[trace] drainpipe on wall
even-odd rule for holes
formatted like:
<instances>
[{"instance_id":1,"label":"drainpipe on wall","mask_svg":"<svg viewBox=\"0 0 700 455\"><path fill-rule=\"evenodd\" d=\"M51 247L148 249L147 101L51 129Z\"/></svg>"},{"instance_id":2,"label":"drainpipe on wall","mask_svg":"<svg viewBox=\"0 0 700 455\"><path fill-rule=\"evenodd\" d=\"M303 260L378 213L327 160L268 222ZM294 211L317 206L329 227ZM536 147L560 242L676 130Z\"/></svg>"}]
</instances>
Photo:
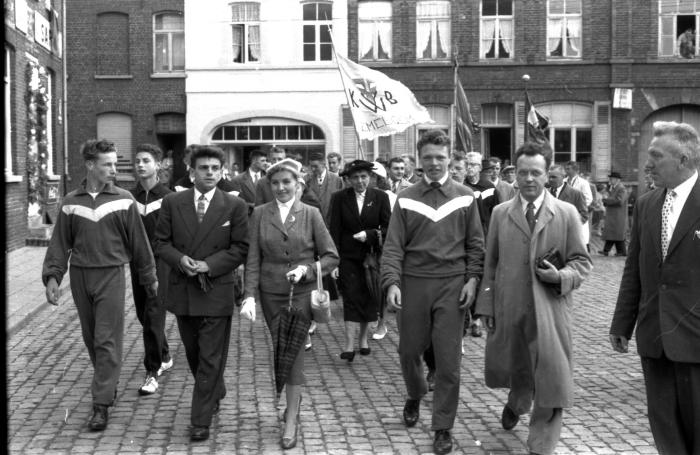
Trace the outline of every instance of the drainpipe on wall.
<instances>
[{"instance_id":1,"label":"drainpipe on wall","mask_svg":"<svg viewBox=\"0 0 700 455\"><path fill-rule=\"evenodd\" d=\"M67 194L68 183L71 179L69 169L68 131L67 98L67 81L68 77L67 72L67 61L66 42L67 38L66 19L66 0L61 0L62 14L62 27L63 31L61 43L62 51L62 73L63 95L62 99L63 113L63 136L64 158L64 171L63 194Z\"/></svg>"}]
</instances>

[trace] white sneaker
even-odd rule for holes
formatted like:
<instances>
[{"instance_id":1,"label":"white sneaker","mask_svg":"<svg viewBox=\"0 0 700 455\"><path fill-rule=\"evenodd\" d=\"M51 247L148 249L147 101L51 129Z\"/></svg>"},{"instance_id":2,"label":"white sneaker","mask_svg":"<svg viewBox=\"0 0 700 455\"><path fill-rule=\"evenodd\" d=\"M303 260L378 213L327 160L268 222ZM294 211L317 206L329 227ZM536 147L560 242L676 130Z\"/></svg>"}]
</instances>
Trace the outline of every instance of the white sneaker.
<instances>
[{"instance_id":1,"label":"white sneaker","mask_svg":"<svg viewBox=\"0 0 700 455\"><path fill-rule=\"evenodd\" d=\"M311 321L311 324L308 330L308 333L312 335L314 334L317 328L317 325L315 321Z\"/></svg>"},{"instance_id":2,"label":"white sneaker","mask_svg":"<svg viewBox=\"0 0 700 455\"><path fill-rule=\"evenodd\" d=\"M155 377L149 374L147 375L144 383L139 389L139 395L147 395L154 394L158 389L158 383Z\"/></svg>"},{"instance_id":3,"label":"white sneaker","mask_svg":"<svg viewBox=\"0 0 700 455\"><path fill-rule=\"evenodd\" d=\"M310 335L307 335L307 337L305 343L305 351L309 351L312 347L312 343Z\"/></svg>"},{"instance_id":4,"label":"white sneaker","mask_svg":"<svg viewBox=\"0 0 700 455\"><path fill-rule=\"evenodd\" d=\"M377 328L379 329L371 336L375 340L379 340L383 339L386 335L388 331L386 325L383 324Z\"/></svg>"},{"instance_id":5,"label":"white sneaker","mask_svg":"<svg viewBox=\"0 0 700 455\"><path fill-rule=\"evenodd\" d=\"M173 367L174 363L172 358L171 358L166 362L162 362L161 367L158 369L157 374L158 377L162 375L163 373L167 371Z\"/></svg>"},{"instance_id":6,"label":"white sneaker","mask_svg":"<svg viewBox=\"0 0 700 455\"><path fill-rule=\"evenodd\" d=\"M465 337L462 338L461 349L461 354L464 355L465 355L465 345L467 342L467 338Z\"/></svg>"}]
</instances>

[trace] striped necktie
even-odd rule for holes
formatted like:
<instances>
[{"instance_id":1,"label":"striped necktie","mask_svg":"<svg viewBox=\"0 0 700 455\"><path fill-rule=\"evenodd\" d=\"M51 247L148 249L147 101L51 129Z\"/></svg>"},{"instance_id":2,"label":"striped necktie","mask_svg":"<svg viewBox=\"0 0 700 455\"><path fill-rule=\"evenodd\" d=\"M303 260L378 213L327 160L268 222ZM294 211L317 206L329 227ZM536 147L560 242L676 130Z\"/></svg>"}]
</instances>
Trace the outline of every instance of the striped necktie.
<instances>
[{"instance_id":1,"label":"striped necktie","mask_svg":"<svg viewBox=\"0 0 700 455\"><path fill-rule=\"evenodd\" d=\"M197 209L197 214L198 222L201 223L204 217L206 210L206 198L203 194L198 198Z\"/></svg>"}]
</instances>

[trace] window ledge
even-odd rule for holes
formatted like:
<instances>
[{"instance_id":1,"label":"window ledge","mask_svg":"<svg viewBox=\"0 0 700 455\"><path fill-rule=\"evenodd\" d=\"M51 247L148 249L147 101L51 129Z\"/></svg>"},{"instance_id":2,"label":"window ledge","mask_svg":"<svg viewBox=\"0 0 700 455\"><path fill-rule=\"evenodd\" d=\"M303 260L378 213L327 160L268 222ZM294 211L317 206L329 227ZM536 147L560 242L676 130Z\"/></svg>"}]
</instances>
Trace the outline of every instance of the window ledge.
<instances>
[{"instance_id":1,"label":"window ledge","mask_svg":"<svg viewBox=\"0 0 700 455\"><path fill-rule=\"evenodd\" d=\"M692 63L700 63L700 56L697 56L694 58L689 59L677 56L659 56L655 58L648 58L646 63L671 63L675 64Z\"/></svg>"},{"instance_id":2,"label":"window ledge","mask_svg":"<svg viewBox=\"0 0 700 455\"><path fill-rule=\"evenodd\" d=\"M96 74L95 73L94 78L100 80L111 80L115 79L120 80L129 80L133 79L133 75L100 75Z\"/></svg>"},{"instance_id":3,"label":"window ledge","mask_svg":"<svg viewBox=\"0 0 700 455\"><path fill-rule=\"evenodd\" d=\"M449 66L453 66L453 61L449 59L416 59L416 63L420 65L432 65Z\"/></svg>"},{"instance_id":4,"label":"window ledge","mask_svg":"<svg viewBox=\"0 0 700 455\"><path fill-rule=\"evenodd\" d=\"M5 174L5 183L15 183L22 182L23 180L23 176L19 175L9 174Z\"/></svg>"},{"instance_id":5,"label":"window ledge","mask_svg":"<svg viewBox=\"0 0 700 455\"><path fill-rule=\"evenodd\" d=\"M164 73L153 73L149 76L153 79L160 79L181 78L185 78L187 77L186 73L183 70L182 72Z\"/></svg>"}]
</instances>

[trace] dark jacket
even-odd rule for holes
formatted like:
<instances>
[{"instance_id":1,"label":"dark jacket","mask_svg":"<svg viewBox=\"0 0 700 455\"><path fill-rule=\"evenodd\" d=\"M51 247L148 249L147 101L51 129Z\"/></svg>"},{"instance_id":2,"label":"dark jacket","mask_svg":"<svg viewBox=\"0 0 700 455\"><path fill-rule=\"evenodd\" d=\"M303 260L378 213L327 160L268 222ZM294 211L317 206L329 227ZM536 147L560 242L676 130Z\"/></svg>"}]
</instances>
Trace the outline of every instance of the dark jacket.
<instances>
[{"instance_id":1,"label":"dark jacket","mask_svg":"<svg viewBox=\"0 0 700 455\"><path fill-rule=\"evenodd\" d=\"M570 186L565 182L563 187L558 195L558 199L569 203L575 206L580 216L582 224L585 224L588 219L588 214L589 214L585 199L582 193Z\"/></svg>"},{"instance_id":2,"label":"dark jacket","mask_svg":"<svg viewBox=\"0 0 700 455\"><path fill-rule=\"evenodd\" d=\"M331 197L334 192L341 190L344 186L342 178L327 171L325 179L321 185L318 184L318 181L315 175L311 174L306 176L306 185L316 196L320 202L322 215L327 226L329 225L330 217L330 209Z\"/></svg>"},{"instance_id":3,"label":"dark jacket","mask_svg":"<svg viewBox=\"0 0 700 455\"><path fill-rule=\"evenodd\" d=\"M482 178L475 184L468 183L470 182L466 178L463 184L472 189L472 190L476 199L483 230L485 235L487 234L491 216L494 207L500 203L496 189L492 182L486 178Z\"/></svg>"}]
</instances>

